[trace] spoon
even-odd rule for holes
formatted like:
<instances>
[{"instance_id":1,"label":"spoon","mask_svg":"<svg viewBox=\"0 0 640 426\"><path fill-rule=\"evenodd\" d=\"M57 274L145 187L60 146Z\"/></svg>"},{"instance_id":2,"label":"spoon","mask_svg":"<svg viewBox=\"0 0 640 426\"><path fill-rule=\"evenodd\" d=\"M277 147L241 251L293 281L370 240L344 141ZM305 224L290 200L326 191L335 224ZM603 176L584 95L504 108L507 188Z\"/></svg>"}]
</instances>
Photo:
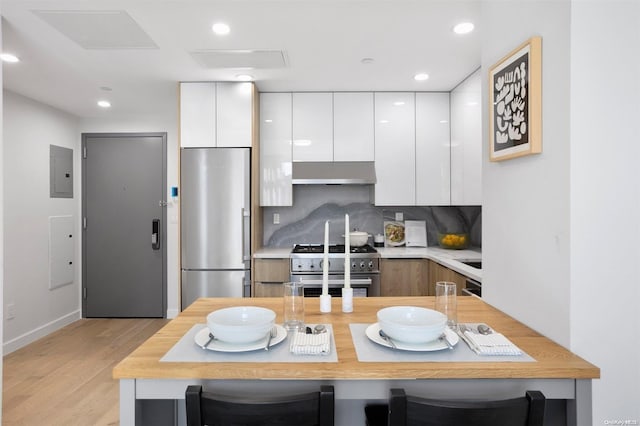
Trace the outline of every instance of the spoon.
<instances>
[{"instance_id":1,"label":"spoon","mask_svg":"<svg viewBox=\"0 0 640 426\"><path fill-rule=\"evenodd\" d=\"M379 332L380 337L390 344L393 349L397 349L397 347L393 341L390 337L386 335L382 329L380 329Z\"/></svg>"},{"instance_id":2,"label":"spoon","mask_svg":"<svg viewBox=\"0 0 640 426\"><path fill-rule=\"evenodd\" d=\"M492 333L492 330L487 325L483 324L479 324L477 327L477 329L480 334L487 335Z\"/></svg>"},{"instance_id":3,"label":"spoon","mask_svg":"<svg viewBox=\"0 0 640 426\"><path fill-rule=\"evenodd\" d=\"M208 345L215 339L214 335L210 332L208 336L209 336L209 340L204 344L202 348L205 349L207 349Z\"/></svg>"},{"instance_id":4,"label":"spoon","mask_svg":"<svg viewBox=\"0 0 640 426\"><path fill-rule=\"evenodd\" d=\"M318 324L314 327L313 332L314 334L318 334L322 333L326 331L326 329L325 325L321 324Z\"/></svg>"}]
</instances>

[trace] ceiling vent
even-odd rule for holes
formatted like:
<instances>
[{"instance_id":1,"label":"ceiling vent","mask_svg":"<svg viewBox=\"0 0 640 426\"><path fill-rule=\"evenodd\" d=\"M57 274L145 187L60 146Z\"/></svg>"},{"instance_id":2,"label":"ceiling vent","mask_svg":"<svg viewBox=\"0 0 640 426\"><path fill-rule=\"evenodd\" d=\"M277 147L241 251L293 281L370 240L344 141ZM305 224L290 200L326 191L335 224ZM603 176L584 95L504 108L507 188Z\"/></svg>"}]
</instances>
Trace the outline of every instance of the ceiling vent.
<instances>
[{"instance_id":1,"label":"ceiling vent","mask_svg":"<svg viewBox=\"0 0 640 426\"><path fill-rule=\"evenodd\" d=\"M286 61L284 52L279 50L204 50L198 51L190 52L191 56L201 65L206 68L250 68L254 69L281 68L286 66Z\"/></svg>"},{"instance_id":2,"label":"ceiling vent","mask_svg":"<svg viewBox=\"0 0 640 426\"><path fill-rule=\"evenodd\" d=\"M85 49L158 49L157 45L133 19L130 15L123 11L117 11L35 10L32 12L70 39Z\"/></svg>"}]
</instances>

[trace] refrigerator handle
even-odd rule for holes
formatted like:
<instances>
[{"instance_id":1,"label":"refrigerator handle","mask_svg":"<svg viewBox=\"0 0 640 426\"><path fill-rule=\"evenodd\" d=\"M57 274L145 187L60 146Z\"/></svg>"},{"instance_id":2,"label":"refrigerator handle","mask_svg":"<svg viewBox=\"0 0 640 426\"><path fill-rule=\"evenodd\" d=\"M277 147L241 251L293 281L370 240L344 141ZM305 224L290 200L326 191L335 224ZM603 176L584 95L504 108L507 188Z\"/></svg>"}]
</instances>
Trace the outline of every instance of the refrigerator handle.
<instances>
[{"instance_id":1,"label":"refrigerator handle","mask_svg":"<svg viewBox=\"0 0 640 426\"><path fill-rule=\"evenodd\" d=\"M160 248L160 240L161 242L160 233L160 219L153 219L152 222L152 228L151 241L152 249L155 250L159 250Z\"/></svg>"},{"instance_id":2,"label":"refrigerator handle","mask_svg":"<svg viewBox=\"0 0 640 426\"><path fill-rule=\"evenodd\" d=\"M241 208L242 218L242 253L243 257L242 262L251 261L250 252L250 213L245 208Z\"/></svg>"},{"instance_id":3,"label":"refrigerator handle","mask_svg":"<svg viewBox=\"0 0 640 426\"><path fill-rule=\"evenodd\" d=\"M244 277L243 280L243 297L251 297L251 285L250 274L251 273L247 272Z\"/></svg>"}]
</instances>

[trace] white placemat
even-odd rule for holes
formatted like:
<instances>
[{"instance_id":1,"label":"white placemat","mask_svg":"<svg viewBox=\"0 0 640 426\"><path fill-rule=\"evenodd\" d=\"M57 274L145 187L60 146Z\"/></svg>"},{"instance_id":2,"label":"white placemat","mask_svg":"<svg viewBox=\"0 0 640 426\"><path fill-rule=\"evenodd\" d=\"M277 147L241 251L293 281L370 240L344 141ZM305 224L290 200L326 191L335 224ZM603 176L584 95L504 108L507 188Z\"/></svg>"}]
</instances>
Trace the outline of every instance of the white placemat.
<instances>
[{"instance_id":1,"label":"white placemat","mask_svg":"<svg viewBox=\"0 0 640 426\"><path fill-rule=\"evenodd\" d=\"M262 349L248 352L219 352L206 349L203 349L195 343L195 334L207 325L205 324L196 324L159 360L163 362L281 362L338 362L337 352L335 349L335 342L332 328L330 324L326 324L327 329L330 334L331 340L330 346L331 350L328 355L294 355L289 351L290 335L283 341L266 351Z\"/></svg>"},{"instance_id":2,"label":"white placemat","mask_svg":"<svg viewBox=\"0 0 640 426\"><path fill-rule=\"evenodd\" d=\"M397 350L377 344L372 341L366 336L365 331L370 324L352 323L350 329L354 346L356 350L357 356L359 362L535 362L535 359L523 352L523 354L518 356L481 356L474 353L461 339L453 350L445 349L439 351L425 352L413 352Z\"/></svg>"}]
</instances>

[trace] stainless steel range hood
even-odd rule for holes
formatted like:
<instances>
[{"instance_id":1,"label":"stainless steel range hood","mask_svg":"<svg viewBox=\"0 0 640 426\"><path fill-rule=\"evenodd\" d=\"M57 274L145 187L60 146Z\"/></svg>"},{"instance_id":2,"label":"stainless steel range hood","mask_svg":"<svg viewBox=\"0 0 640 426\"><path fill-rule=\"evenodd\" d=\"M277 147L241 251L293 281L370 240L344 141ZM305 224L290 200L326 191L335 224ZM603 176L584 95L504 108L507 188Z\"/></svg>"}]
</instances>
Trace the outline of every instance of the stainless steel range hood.
<instances>
[{"instance_id":1,"label":"stainless steel range hood","mask_svg":"<svg viewBox=\"0 0 640 426\"><path fill-rule=\"evenodd\" d=\"M376 179L374 162L292 162L292 184L376 184Z\"/></svg>"}]
</instances>

